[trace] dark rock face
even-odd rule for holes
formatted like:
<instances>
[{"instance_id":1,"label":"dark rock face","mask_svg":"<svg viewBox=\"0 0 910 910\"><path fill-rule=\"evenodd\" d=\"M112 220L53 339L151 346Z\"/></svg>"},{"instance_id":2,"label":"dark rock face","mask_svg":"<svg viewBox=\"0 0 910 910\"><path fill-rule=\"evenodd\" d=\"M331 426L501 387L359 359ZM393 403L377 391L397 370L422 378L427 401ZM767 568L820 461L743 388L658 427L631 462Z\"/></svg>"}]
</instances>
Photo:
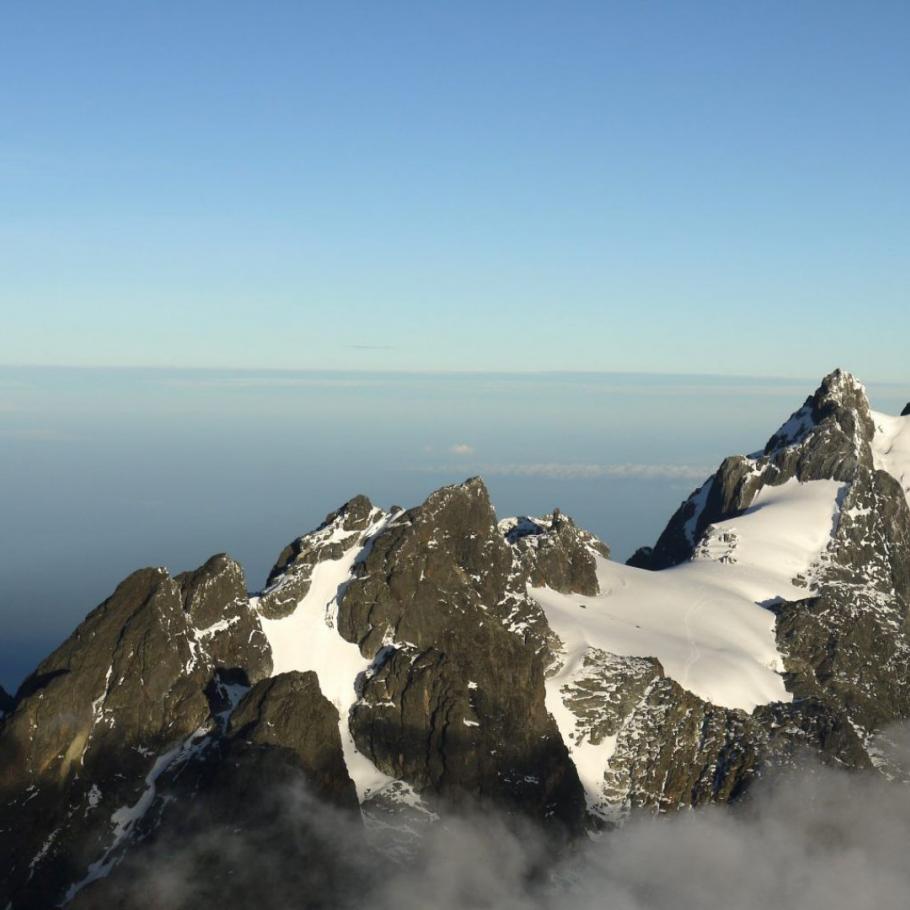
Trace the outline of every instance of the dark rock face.
<instances>
[{"instance_id":1,"label":"dark rock face","mask_svg":"<svg viewBox=\"0 0 910 910\"><path fill-rule=\"evenodd\" d=\"M323 560L341 558L345 551L355 544L374 519L377 513L367 497L358 495L336 511L329 514L315 531L296 539L283 550L271 571L259 602L259 612L268 619L278 619L289 615L309 590L314 567Z\"/></svg>"},{"instance_id":2,"label":"dark rock face","mask_svg":"<svg viewBox=\"0 0 910 910\"><path fill-rule=\"evenodd\" d=\"M15 699L0 685L0 720L2 720L4 716L12 712L15 706Z\"/></svg>"},{"instance_id":3,"label":"dark rock face","mask_svg":"<svg viewBox=\"0 0 910 910\"><path fill-rule=\"evenodd\" d=\"M225 734L211 736L183 763L172 766L158 781L158 795L133 838L142 840L142 848L128 853L107 877L85 887L70 905L76 910L92 908L191 908L217 906L231 902L268 908L337 906L355 885L346 857L364 849L356 792L344 764L336 708L322 695L315 673L286 673L261 682L247 692L232 713ZM179 888L160 885L175 857L183 857Z\"/></svg>"},{"instance_id":4,"label":"dark rock face","mask_svg":"<svg viewBox=\"0 0 910 910\"><path fill-rule=\"evenodd\" d=\"M545 708L544 681L546 622L539 608L525 595L523 570L499 529L485 488L479 478L434 492L421 507L402 514L376 539L340 603L339 632L374 663L361 682L361 698L352 711L349 723L358 748L386 773L409 782L424 798L456 805L469 801L490 802L579 830L583 822L584 802L578 778L555 724Z\"/></svg>"},{"instance_id":5,"label":"dark rock face","mask_svg":"<svg viewBox=\"0 0 910 910\"><path fill-rule=\"evenodd\" d=\"M864 768L870 764L861 740L844 716L815 701L764 706L751 713L718 707L697 697L666 676L658 660L651 658L622 657L593 649L585 656L583 670L563 691L565 705L579 718L576 735L596 745L613 736L616 741L604 782L602 798L590 807L597 817L616 821L632 808L664 812L716 802L730 802L745 793L755 777L768 768L791 765L811 754L823 762Z\"/></svg>"},{"instance_id":6,"label":"dark rock face","mask_svg":"<svg viewBox=\"0 0 910 910\"><path fill-rule=\"evenodd\" d=\"M910 509L900 484L887 473L861 468L844 499L838 529L814 580L817 596L777 606L777 638L786 664L788 687L798 697L814 697L843 713L859 729L871 733L894 721L910 716L910 637L908 633L908 610L910 606Z\"/></svg>"},{"instance_id":7,"label":"dark rock face","mask_svg":"<svg viewBox=\"0 0 910 910\"><path fill-rule=\"evenodd\" d=\"M137 804L148 787L146 779L160 757L213 721L214 706L207 693L217 691L222 669L251 681L270 673L271 659L255 614L239 598L244 580L236 562L217 556L199 570L172 579L164 569L143 569L127 578L21 686L14 713L5 720L0 743L0 853L12 858L0 890L0 902L18 907L48 906L106 850L112 836L111 817L117 810ZM199 628L195 619L206 622L216 614L225 618ZM217 597L230 598L216 607ZM49 818L57 824L49 831Z\"/></svg>"},{"instance_id":8,"label":"dark rock face","mask_svg":"<svg viewBox=\"0 0 910 910\"><path fill-rule=\"evenodd\" d=\"M338 723L338 711L321 693L316 673L291 672L260 682L245 695L231 716L227 732L229 750L233 756L249 755L248 763L254 766L254 782L260 786L269 781L268 764L293 766L303 772L310 792L322 800L355 813L359 805L354 785L348 774L343 755ZM233 775L237 772L233 769L226 773Z\"/></svg>"},{"instance_id":9,"label":"dark rock face","mask_svg":"<svg viewBox=\"0 0 910 910\"><path fill-rule=\"evenodd\" d=\"M910 416L910 403L908 403L903 409L901 412L900 416Z\"/></svg>"}]
</instances>

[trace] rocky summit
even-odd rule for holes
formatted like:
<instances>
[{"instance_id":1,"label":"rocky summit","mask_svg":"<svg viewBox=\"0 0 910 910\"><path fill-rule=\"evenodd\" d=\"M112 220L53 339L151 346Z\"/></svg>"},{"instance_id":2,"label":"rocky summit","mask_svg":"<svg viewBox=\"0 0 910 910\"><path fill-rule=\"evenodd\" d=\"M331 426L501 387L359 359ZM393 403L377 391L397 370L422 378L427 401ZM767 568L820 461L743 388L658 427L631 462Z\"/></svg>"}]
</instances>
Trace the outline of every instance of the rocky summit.
<instances>
[{"instance_id":1,"label":"rocky summit","mask_svg":"<svg viewBox=\"0 0 910 910\"><path fill-rule=\"evenodd\" d=\"M889 725L910 715L910 417L875 413L860 382L837 370L754 453L729 457L681 505L653 546L641 548L626 565L613 562L607 545L560 513L499 519L479 477L435 491L419 507L383 510L357 495L282 550L261 590L251 595L240 565L223 554L180 576L150 567L131 574L10 696L0 690L0 906L21 910L55 907L214 907L230 901L271 906L258 889L263 874L281 883L273 906L338 906L351 882L351 856L403 863L421 829L451 815L488 808L541 829L557 848L638 811L661 812L740 798L768 770L813 759L894 776L880 738ZM193 886L163 895L149 887L144 869L177 858L194 864ZM376 864L362 861L357 874L375 874Z\"/></svg>"}]
</instances>

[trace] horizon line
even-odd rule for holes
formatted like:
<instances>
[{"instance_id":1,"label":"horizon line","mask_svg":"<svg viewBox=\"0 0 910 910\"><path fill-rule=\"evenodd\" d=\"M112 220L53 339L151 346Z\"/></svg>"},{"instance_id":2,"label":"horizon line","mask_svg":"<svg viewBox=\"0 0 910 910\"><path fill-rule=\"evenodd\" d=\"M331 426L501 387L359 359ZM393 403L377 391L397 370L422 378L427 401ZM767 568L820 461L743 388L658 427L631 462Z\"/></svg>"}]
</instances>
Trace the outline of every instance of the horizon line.
<instances>
[{"instance_id":1,"label":"horizon line","mask_svg":"<svg viewBox=\"0 0 910 910\"><path fill-rule=\"evenodd\" d=\"M14 363L0 362L0 370L51 370L188 372L209 373L324 374L328 373L391 376L565 376L641 376L675 378L675 377L793 382L817 382L821 378L808 375L758 374L748 373L677 372L656 370L538 369L429 369L342 367L204 366L149 364L82 364L60 363ZM897 386L910 385L910 381L865 379L852 371L845 369L865 384ZM827 375L835 369L844 369L836 366L822 375Z\"/></svg>"}]
</instances>

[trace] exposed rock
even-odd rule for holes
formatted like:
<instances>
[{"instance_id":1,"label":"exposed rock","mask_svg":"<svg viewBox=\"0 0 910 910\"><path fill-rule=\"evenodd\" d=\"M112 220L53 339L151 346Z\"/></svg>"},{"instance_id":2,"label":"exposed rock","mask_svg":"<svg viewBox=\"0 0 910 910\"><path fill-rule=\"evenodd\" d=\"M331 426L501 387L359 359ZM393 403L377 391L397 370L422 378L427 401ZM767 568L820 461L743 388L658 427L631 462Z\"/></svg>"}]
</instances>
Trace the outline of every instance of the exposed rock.
<instances>
[{"instance_id":1,"label":"exposed rock","mask_svg":"<svg viewBox=\"0 0 910 910\"><path fill-rule=\"evenodd\" d=\"M908 403L903 409L901 412L900 416L904 417L905 416L910 416L910 403Z\"/></svg>"},{"instance_id":2,"label":"exposed rock","mask_svg":"<svg viewBox=\"0 0 910 910\"><path fill-rule=\"evenodd\" d=\"M249 755L249 763L258 766L255 775L261 785L272 777L266 765L282 764L303 770L309 791L322 800L355 812L358 807L357 795L344 761L339 731L337 709L322 695L316 673L291 672L258 683L243 698L231 716L227 734L231 756Z\"/></svg>"},{"instance_id":3,"label":"exposed rock","mask_svg":"<svg viewBox=\"0 0 910 910\"><path fill-rule=\"evenodd\" d=\"M234 710L225 736L215 736L182 766L174 766L158 780L158 797L132 838L142 841L142 849L128 854L107 877L85 887L70 905L76 910L95 908L192 908L218 906L231 902L268 908L336 906L357 882L349 880L352 864L348 859L364 849L355 788L345 767L338 727L338 710L321 694L315 673L287 673L259 683L247 693ZM179 888L167 881L176 857L182 858Z\"/></svg>"},{"instance_id":4,"label":"exposed rock","mask_svg":"<svg viewBox=\"0 0 910 910\"><path fill-rule=\"evenodd\" d=\"M5 716L13 712L15 705L15 699L0 685L0 721Z\"/></svg>"},{"instance_id":5,"label":"exposed rock","mask_svg":"<svg viewBox=\"0 0 910 910\"><path fill-rule=\"evenodd\" d=\"M377 538L341 601L338 630L375 663L361 683L361 698L351 713L350 723L357 747L387 774L406 780L426 799L454 803L486 801L579 831L583 820L583 798L577 775L556 727L545 706L544 685L546 622L538 607L526 597L520 571L518 587L510 586L515 568L512 550L500 532L484 483L477 478L437 491L421 506L406 513Z\"/></svg>"},{"instance_id":6,"label":"exposed rock","mask_svg":"<svg viewBox=\"0 0 910 910\"><path fill-rule=\"evenodd\" d=\"M309 590L314 567L323 560L341 558L345 551L354 545L376 517L377 512L367 497L358 495L334 512L330 513L316 530L296 539L283 550L270 573L259 601L259 610L265 618L276 619L289 615Z\"/></svg>"},{"instance_id":7,"label":"exposed rock","mask_svg":"<svg viewBox=\"0 0 910 910\"><path fill-rule=\"evenodd\" d=\"M812 580L818 596L777 606L777 638L786 665L788 687L799 697L812 696L843 712L852 723L869 734L894 721L910 716L910 638L908 634L908 606L910 602L910 510L900 484L887 473L860 468L843 502L840 520L829 549Z\"/></svg>"},{"instance_id":8,"label":"exposed rock","mask_svg":"<svg viewBox=\"0 0 910 910\"><path fill-rule=\"evenodd\" d=\"M581 670L563 690L564 702L577 717L575 746L586 742L599 746L612 737L613 742L599 797L589 806L596 816L607 821L618 821L633 808L664 812L715 802L729 802L744 794L757 775L770 768L788 765L813 754L820 761L865 768L869 763L861 741L846 718L817 702L764 706L751 713L714 706L690 693L665 675L660 663L652 658L619 657L593 648L585 656Z\"/></svg>"},{"instance_id":9,"label":"exposed rock","mask_svg":"<svg viewBox=\"0 0 910 910\"><path fill-rule=\"evenodd\" d=\"M20 687L15 712L6 719L0 738L0 853L12 859L0 889L0 903L16 907L48 907L107 850L113 836L112 814L139 801L160 756L172 754L215 720L209 694L218 688L221 668L249 680L271 672L270 658L255 615L238 598L244 582L235 562L218 556L197 571L172 579L164 569L144 569L130 575ZM205 622L215 614L228 617L200 630L194 623L197 613ZM218 608L217 597L230 598Z\"/></svg>"},{"instance_id":10,"label":"exposed rock","mask_svg":"<svg viewBox=\"0 0 910 910\"><path fill-rule=\"evenodd\" d=\"M596 572L595 553L609 559L610 549L589 532L579 529L569 517L557 513L540 519L524 517L505 520L499 524L500 529L514 549L531 585L537 587L547 586L563 593L597 594L598 590Z\"/></svg>"},{"instance_id":11,"label":"exposed rock","mask_svg":"<svg viewBox=\"0 0 910 910\"><path fill-rule=\"evenodd\" d=\"M238 563L223 553L212 557L199 569L176 576L174 580L180 584L185 610L195 631L195 638L211 664L224 675L241 669L250 683L255 682L268 676L271 671L271 654L257 615L250 607L243 572Z\"/></svg>"}]
</instances>

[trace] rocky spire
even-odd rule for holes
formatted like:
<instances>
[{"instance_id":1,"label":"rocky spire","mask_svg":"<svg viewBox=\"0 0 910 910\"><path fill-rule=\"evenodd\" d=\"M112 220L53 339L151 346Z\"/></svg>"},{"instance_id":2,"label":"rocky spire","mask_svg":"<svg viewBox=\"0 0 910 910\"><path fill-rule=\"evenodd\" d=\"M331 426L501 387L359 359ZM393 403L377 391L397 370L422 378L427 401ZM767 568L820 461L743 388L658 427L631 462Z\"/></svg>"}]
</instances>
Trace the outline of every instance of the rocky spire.
<instances>
[{"instance_id":1,"label":"rocky spire","mask_svg":"<svg viewBox=\"0 0 910 910\"><path fill-rule=\"evenodd\" d=\"M846 483L852 482L858 469L872 467L871 445L875 430L865 389L850 373L836 369L822 380L819 386L771 437L761 451L748 456L738 455L727 458L715 473L680 506L653 548L640 548L628 563L642 568L661 569L684 562L691 557L704 531L709 525L735 516L749 507L762 487L780 485L795 477L802 482L813 480L834 480Z\"/></svg>"}]
</instances>

